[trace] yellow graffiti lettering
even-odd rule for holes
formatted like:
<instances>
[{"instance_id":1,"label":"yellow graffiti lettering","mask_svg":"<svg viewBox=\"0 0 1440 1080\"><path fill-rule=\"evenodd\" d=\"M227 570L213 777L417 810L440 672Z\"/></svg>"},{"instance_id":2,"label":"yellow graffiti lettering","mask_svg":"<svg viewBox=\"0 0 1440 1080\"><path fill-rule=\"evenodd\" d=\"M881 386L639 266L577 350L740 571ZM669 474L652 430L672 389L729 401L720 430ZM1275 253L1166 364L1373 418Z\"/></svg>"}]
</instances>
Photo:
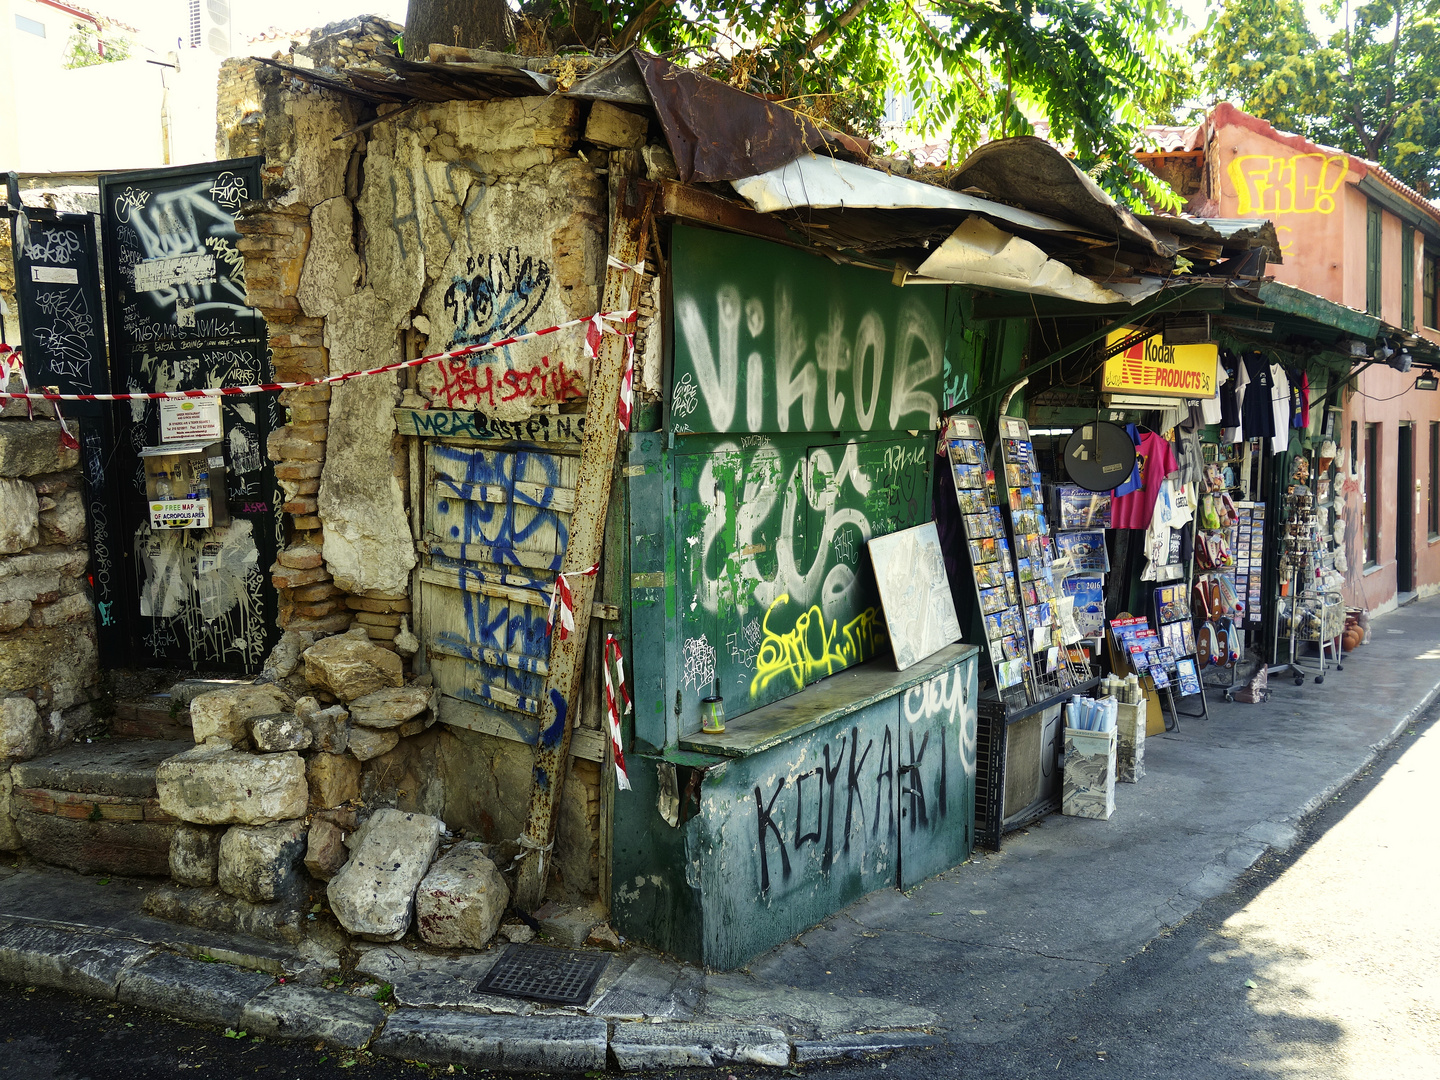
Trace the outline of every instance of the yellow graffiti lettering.
<instances>
[{"instance_id":1,"label":"yellow graffiti lettering","mask_svg":"<svg viewBox=\"0 0 1440 1080\"><path fill-rule=\"evenodd\" d=\"M768 608L762 624L762 639L756 657L756 672L749 689L753 698L776 679L788 675L798 690L818 674L829 674L874 654L887 636L878 608L868 608L842 627L837 620L827 621L819 606L813 605L797 617L790 630L782 633L771 628L771 617L791 600L788 594L781 594Z\"/></svg>"},{"instance_id":2,"label":"yellow graffiti lettering","mask_svg":"<svg viewBox=\"0 0 1440 1080\"><path fill-rule=\"evenodd\" d=\"M1336 207L1335 193L1341 188L1348 170L1348 157L1343 154L1306 153L1282 157L1266 155L1240 155L1231 161L1226 171L1237 192L1237 215L1242 216L1261 213L1277 214L1332 213Z\"/></svg>"}]
</instances>

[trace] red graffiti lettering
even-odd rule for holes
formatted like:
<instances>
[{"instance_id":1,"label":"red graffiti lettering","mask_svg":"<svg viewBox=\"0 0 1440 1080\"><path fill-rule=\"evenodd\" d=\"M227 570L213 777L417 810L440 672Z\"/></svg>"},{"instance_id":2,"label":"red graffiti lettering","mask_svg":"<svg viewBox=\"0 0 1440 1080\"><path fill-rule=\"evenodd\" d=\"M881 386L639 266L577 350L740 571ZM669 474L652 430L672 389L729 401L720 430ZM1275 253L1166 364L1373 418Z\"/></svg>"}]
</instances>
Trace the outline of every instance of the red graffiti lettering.
<instances>
[{"instance_id":1,"label":"red graffiti lettering","mask_svg":"<svg viewBox=\"0 0 1440 1080\"><path fill-rule=\"evenodd\" d=\"M438 361L439 385L432 390L435 401L451 408L495 408L496 404L518 401L541 403L563 402L585 397L585 391L574 371L567 370L563 362L552 362L548 355L527 369L513 369L498 365L474 365L463 358Z\"/></svg>"}]
</instances>

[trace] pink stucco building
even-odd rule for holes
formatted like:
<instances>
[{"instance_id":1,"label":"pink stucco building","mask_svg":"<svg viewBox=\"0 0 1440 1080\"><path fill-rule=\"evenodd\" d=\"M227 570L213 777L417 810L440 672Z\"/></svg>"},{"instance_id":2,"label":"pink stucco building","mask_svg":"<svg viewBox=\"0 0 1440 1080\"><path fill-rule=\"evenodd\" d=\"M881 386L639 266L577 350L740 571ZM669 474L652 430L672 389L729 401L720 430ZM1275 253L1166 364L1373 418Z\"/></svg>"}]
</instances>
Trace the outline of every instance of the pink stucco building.
<instances>
[{"instance_id":1,"label":"pink stucco building","mask_svg":"<svg viewBox=\"0 0 1440 1080\"><path fill-rule=\"evenodd\" d=\"M1188 199L1187 211L1210 218L1270 218L1280 239L1284 261L1268 270L1277 280L1380 319L1398 349L1425 341L1440 344L1440 303L1436 296L1440 267L1440 208L1377 164L1283 131L1228 104L1219 104L1199 127L1174 133L1158 151L1140 156ZM1440 392L1415 388L1418 368L1407 373L1377 363L1355 376L1336 430L1344 476L1348 603L1374 611L1440 590Z\"/></svg>"}]
</instances>

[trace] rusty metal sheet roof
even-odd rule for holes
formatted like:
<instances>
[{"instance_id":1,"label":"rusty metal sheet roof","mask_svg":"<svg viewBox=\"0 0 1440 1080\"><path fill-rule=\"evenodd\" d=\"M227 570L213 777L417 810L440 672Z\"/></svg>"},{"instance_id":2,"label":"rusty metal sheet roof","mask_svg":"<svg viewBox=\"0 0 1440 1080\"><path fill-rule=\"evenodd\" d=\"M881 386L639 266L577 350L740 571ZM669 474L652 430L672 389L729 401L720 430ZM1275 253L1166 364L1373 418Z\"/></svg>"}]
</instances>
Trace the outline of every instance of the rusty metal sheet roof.
<instances>
[{"instance_id":1,"label":"rusty metal sheet roof","mask_svg":"<svg viewBox=\"0 0 1440 1080\"><path fill-rule=\"evenodd\" d=\"M732 187L760 213L803 208L895 210L921 209L981 213L1019 227L1041 232L1082 233L1087 230L1049 216L969 195L824 155L805 154L789 163L763 173L732 181Z\"/></svg>"},{"instance_id":2,"label":"rusty metal sheet roof","mask_svg":"<svg viewBox=\"0 0 1440 1080\"><path fill-rule=\"evenodd\" d=\"M869 142L827 129L790 109L637 50L633 56L656 111L682 181L692 183L730 181L763 173L792 161L811 150L842 150L861 156L868 154Z\"/></svg>"},{"instance_id":3,"label":"rusty metal sheet roof","mask_svg":"<svg viewBox=\"0 0 1440 1080\"><path fill-rule=\"evenodd\" d=\"M1274 224L1270 220L1257 218L1241 219L1206 218L1187 215L1141 215L1140 219L1162 243L1174 243L1177 250L1183 250L1193 244L1217 246L1231 253L1261 248L1265 249L1268 261L1277 264L1283 262Z\"/></svg>"},{"instance_id":4,"label":"rusty metal sheet roof","mask_svg":"<svg viewBox=\"0 0 1440 1080\"><path fill-rule=\"evenodd\" d=\"M1045 140L1032 136L1022 136L990 142L971 153L949 183L956 190L975 188L987 192L1000 201L1080 223L1090 232L1126 246L1140 246L1162 256L1167 254L1138 216L1118 204L1059 150Z\"/></svg>"}]
</instances>

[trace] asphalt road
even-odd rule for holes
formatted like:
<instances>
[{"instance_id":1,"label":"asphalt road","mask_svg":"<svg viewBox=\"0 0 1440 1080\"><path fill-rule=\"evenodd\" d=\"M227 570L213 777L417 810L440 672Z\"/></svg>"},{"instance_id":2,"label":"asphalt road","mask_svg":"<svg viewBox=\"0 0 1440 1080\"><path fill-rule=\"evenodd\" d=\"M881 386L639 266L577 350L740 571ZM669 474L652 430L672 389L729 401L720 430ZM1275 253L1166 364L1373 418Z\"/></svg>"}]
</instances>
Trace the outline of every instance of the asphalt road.
<instances>
[{"instance_id":1,"label":"asphalt road","mask_svg":"<svg viewBox=\"0 0 1440 1080\"><path fill-rule=\"evenodd\" d=\"M1440 780L1440 730L1434 708L1302 829L1300 841L1286 854L1264 856L1237 884L1125 963L1112 966L1091 986L988 1045L959 1044L935 1052L802 1070L836 1080L883 1074L887 1080L1074 1078L1213 1080L1257 1076L1285 1080L1434 1080L1440 1076L1440 937L1430 925L1440 914L1440 842L1436 836L1434 793ZM375 1078L449 1075L448 1069L226 1035L212 1028L185 1025L136 1009L33 988L0 986L0 1080L131 1080L150 1077ZM718 1077L779 1077L776 1070L720 1069Z\"/></svg>"}]
</instances>

